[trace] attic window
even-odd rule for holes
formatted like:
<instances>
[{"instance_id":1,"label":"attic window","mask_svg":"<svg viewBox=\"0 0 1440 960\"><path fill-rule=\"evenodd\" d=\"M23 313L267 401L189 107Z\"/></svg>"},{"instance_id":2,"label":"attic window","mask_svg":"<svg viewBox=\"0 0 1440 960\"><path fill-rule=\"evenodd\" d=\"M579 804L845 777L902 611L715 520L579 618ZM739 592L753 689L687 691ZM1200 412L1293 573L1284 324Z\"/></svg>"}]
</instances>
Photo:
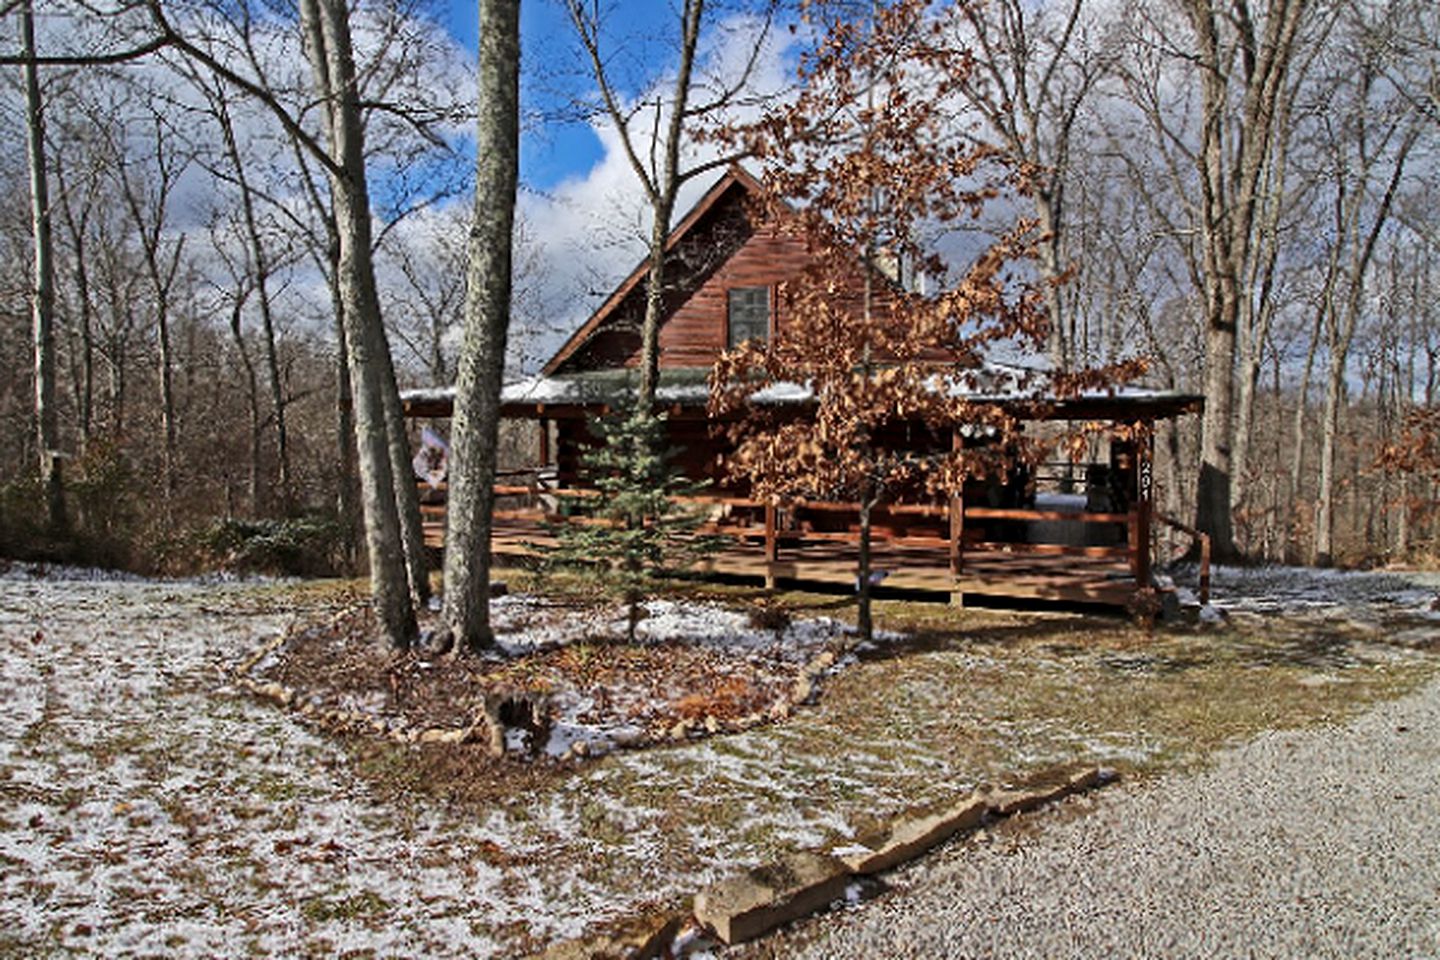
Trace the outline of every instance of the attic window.
<instances>
[{"instance_id":1,"label":"attic window","mask_svg":"<svg viewBox=\"0 0 1440 960\"><path fill-rule=\"evenodd\" d=\"M767 286L731 289L728 293L728 331L727 346L732 349L749 340L764 341L768 339L770 324L770 292Z\"/></svg>"}]
</instances>

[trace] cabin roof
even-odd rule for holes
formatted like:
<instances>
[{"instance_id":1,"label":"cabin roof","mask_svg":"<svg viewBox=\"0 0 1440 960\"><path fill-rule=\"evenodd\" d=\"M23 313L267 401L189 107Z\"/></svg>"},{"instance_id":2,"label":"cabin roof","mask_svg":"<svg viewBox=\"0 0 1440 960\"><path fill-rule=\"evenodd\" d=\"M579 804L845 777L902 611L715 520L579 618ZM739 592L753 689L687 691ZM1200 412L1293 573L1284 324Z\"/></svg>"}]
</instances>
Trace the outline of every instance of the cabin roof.
<instances>
[{"instance_id":1,"label":"cabin roof","mask_svg":"<svg viewBox=\"0 0 1440 960\"><path fill-rule=\"evenodd\" d=\"M1204 409L1204 399L1201 395L1123 385L1064 399L1046 395L1047 370L997 357L974 367L935 370L935 389L978 402L1020 407L1035 404L1045 407L1044 419L1101 419L1124 420L1167 418ZM638 395L639 370L626 366L583 370L565 369L567 362L609 324L628 297L640 288L649 270L648 257L643 258L584 324L576 330L544 366L538 375L504 386L501 401L506 416L541 416L590 413L623 405ZM667 251L687 239L725 199L737 193L757 196L762 188L758 180L738 165L732 165L684 216L667 238ZM703 416L709 397L709 367L661 368L655 400L665 408ZM408 390L402 393L406 415L418 417L451 417L455 392L453 386ZM805 384L774 384L750 397L754 404L802 407L814 403L813 392Z\"/></svg>"}]
</instances>

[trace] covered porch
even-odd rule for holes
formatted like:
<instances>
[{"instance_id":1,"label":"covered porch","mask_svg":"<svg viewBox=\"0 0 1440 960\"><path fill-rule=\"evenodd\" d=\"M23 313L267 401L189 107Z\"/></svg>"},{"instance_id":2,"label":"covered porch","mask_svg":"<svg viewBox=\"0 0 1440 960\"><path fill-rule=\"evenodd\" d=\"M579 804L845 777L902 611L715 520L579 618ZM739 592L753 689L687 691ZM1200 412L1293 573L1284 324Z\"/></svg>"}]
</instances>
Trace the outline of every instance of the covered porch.
<instances>
[{"instance_id":1,"label":"covered porch","mask_svg":"<svg viewBox=\"0 0 1440 960\"><path fill-rule=\"evenodd\" d=\"M872 566L884 587L921 592L958 604L980 597L1100 604L1145 614L1154 604L1154 528L1168 523L1193 537L1204 562L1209 541L1182 523L1154 514L1150 429L1135 432L1143 441L1111 441L1092 463L1043 463L1034 473L1010 478L1010 484L970 482L948 499L921 498L878 508L872 522ZM707 495L686 499L707 518L700 532L721 536L723 545L693 572L741 578L759 586L796 585L855 586L859 537L857 504L839 502L764 503L741 491L713 488ZM587 382L566 392L552 385L506 390L505 417L534 423L534 445L528 463L512 464L498 479L493 551L499 559L523 562L554 542L550 529L557 522L594 522L560 515L560 502L590 495L579 486L578 457L588 421L607 412L615 399ZM661 392L680 469L694 477L717 477L722 448L712 437L700 384L670 382ZM1100 421L1143 426L1200 409L1204 400L1190 394L1136 392L1055 402L1046 420ZM453 406L444 391L417 391L405 395L406 414L418 418L447 418ZM443 550L444 489L423 484L427 543ZM1202 563L1202 591L1208 591L1208 563Z\"/></svg>"}]
</instances>

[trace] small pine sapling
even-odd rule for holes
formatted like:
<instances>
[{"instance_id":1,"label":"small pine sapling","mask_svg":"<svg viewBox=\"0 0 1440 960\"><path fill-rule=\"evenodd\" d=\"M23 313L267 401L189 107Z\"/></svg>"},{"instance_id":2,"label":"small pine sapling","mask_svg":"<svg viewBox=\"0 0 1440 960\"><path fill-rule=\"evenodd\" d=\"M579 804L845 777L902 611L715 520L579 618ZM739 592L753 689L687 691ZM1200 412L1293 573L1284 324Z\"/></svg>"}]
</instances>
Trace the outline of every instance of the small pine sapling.
<instances>
[{"instance_id":1,"label":"small pine sapling","mask_svg":"<svg viewBox=\"0 0 1440 960\"><path fill-rule=\"evenodd\" d=\"M627 606L627 641L634 642L642 601L664 580L717 549L717 540L698 533L706 516L683 500L700 494L705 484L687 479L673 468L664 438L665 417L636 407L590 422L589 428L597 443L581 455L581 479L589 495L565 497L563 503L571 518L552 527L558 542L547 557L548 562L578 569L620 594Z\"/></svg>"}]
</instances>

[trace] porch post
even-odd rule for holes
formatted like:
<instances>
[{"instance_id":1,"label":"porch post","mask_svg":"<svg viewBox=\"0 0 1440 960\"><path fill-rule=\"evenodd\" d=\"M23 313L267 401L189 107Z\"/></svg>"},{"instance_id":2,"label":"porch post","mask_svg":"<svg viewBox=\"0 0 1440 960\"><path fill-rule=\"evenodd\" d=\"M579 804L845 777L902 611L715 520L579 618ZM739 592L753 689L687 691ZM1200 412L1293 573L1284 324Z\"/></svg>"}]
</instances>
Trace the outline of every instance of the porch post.
<instances>
[{"instance_id":1,"label":"porch post","mask_svg":"<svg viewBox=\"0 0 1440 960\"><path fill-rule=\"evenodd\" d=\"M777 508L773 502L768 502L765 507L764 521L765 525L764 557L766 570L765 575L765 589L775 589L775 565L778 559L777 518Z\"/></svg>"},{"instance_id":2,"label":"porch post","mask_svg":"<svg viewBox=\"0 0 1440 960\"><path fill-rule=\"evenodd\" d=\"M1138 590L1151 587L1151 568L1150 537L1153 489L1153 468L1152 445L1150 434L1147 430L1133 446L1136 471L1136 487L1134 505L1131 512L1130 534L1131 566Z\"/></svg>"},{"instance_id":3,"label":"porch post","mask_svg":"<svg viewBox=\"0 0 1440 960\"><path fill-rule=\"evenodd\" d=\"M963 574L964 507L963 486L960 491L953 493L949 499L949 563L952 580L951 604L962 608L964 603L959 581Z\"/></svg>"},{"instance_id":4,"label":"porch post","mask_svg":"<svg viewBox=\"0 0 1440 960\"><path fill-rule=\"evenodd\" d=\"M964 480L962 479L958 488L951 492L948 503L949 537L949 564L952 581L951 604L957 607L964 607L964 598L960 583L964 570L963 546L964 532ZM964 438L958 425L952 425L952 452L963 448Z\"/></svg>"}]
</instances>

